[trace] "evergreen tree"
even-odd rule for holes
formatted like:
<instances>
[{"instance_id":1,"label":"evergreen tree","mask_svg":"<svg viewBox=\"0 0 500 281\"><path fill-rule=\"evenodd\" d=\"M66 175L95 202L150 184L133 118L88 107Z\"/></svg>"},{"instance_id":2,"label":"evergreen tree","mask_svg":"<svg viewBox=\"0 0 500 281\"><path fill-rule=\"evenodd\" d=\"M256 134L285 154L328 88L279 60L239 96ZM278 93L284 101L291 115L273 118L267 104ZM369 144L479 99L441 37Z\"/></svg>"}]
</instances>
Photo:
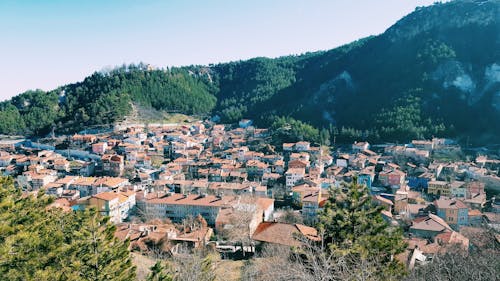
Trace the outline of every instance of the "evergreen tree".
<instances>
[{"instance_id":1,"label":"evergreen tree","mask_svg":"<svg viewBox=\"0 0 500 281\"><path fill-rule=\"evenodd\" d=\"M167 272L167 268L159 261L157 261L154 266L150 267L151 272L149 273L147 277L147 281L171 281L173 280L172 276L168 273Z\"/></svg>"},{"instance_id":2,"label":"evergreen tree","mask_svg":"<svg viewBox=\"0 0 500 281\"><path fill-rule=\"evenodd\" d=\"M357 257L353 260L359 259L373 261L380 278L385 279L396 278L405 272L403 266L395 259L395 255L403 252L405 248L405 244L400 230L388 226L380 214L381 207L377 207L372 204L370 195L366 186L357 184L355 178L352 183L340 189L331 189L329 198L319 216L319 222L318 227L320 231L324 236L324 240L327 246L327 251L338 256L346 256Z\"/></svg>"},{"instance_id":3,"label":"evergreen tree","mask_svg":"<svg viewBox=\"0 0 500 281\"><path fill-rule=\"evenodd\" d=\"M21 194L19 190L14 187L13 180L9 178L0 178L0 280L91 280L95 281L106 280L135 280L135 269L132 265L128 248L128 243L123 243L113 236L115 228L104 218L100 217L95 210L91 209L83 212L74 212L64 213L59 209L47 208L53 199L40 191L37 196Z\"/></svg>"}]
</instances>

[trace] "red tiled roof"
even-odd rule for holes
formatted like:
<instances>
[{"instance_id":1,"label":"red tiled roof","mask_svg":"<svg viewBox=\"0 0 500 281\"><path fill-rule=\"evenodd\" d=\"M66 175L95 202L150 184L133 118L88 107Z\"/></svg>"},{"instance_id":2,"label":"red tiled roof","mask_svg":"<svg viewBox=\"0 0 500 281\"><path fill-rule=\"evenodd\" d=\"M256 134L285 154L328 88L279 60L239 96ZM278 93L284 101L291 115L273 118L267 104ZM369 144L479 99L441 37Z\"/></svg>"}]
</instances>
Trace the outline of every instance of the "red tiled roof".
<instances>
[{"instance_id":1,"label":"red tiled roof","mask_svg":"<svg viewBox=\"0 0 500 281\"><path fill-rule=\"evenodd\" d=\"M297 246L302 245L300 241L296 239L295 235L300 234L313 241L318 241L317 230L314 228L299 224L289 224L273 222L261 222L255 231L252 237L253 240L284 245L291 246Z\"/></svg>"}]
</instances>

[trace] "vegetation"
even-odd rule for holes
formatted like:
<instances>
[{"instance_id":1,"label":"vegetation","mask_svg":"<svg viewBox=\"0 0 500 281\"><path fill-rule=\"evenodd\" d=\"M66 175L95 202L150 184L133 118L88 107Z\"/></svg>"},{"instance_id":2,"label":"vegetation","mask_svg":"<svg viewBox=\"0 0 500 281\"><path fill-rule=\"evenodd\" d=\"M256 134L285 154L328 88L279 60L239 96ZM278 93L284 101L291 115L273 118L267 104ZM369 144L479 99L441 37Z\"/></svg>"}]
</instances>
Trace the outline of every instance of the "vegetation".
<instances>
[{"instance_id":1,"label":"vegetation","mask_svg":"<svg viewBox=\"0 0 500 281\"><path fill-rule=\"evenodd\" d=\"M448 248L445 252L436 254L430 263L423 266L418 267L410 273L406 280L424 281L455 280L475 280L480 281L497 280L500 275L500 260L497 258L500 254L500 245L496 240L495 235L499 235L493 231L489 230L485 234L490 243L486 243L479 247L473 247L470 251L466 252L459 248Z\"/></svg>"},{"instance_id":2,"label":"vegetation","mask_svg":"<svg viewBox=\"0 0 500 281\"><path fill-rule=\"evenodd\" d=\"M54 129L61 131L72 131L97 125L106 125L121 120L132 111L131 102L159 110L192 114L205 114L211 111L215 106L216 99L213 94L216 90L201 73L195 73L187 68L174 68L166 70L150 70L143 64L120 67L109 72L96 72L81 82L64 86L49 92L39 90L26 92L0 104L0 116L3 122L0 126L0 133L9 134L31 134L36 135L45 134Z\"/></svg>"},{"instance_id":3,"label":"vegetation","mask_svg":"<svg viewBox=\"0 0 500 281\"><path fill-rule=\"evenodd\" d=\"M394 257L405 250L402 233L390 227L383 221L380 213L381 209L373 205L366 187L358 185L354 182L341 190L331 190L331 196L320 215L318 227L321 241L311 241L303 237L297 237L302 243L302 247L294 248L277 245L266 245L257 257L248 262L243 271L243 280L305 280L401 280L406 273L404 265L398 262Z\"/></svg>"},{"instance_id":4,"label":"vegetation","mask_svg":"<svg viewBox=\"0 0 500 281\"><path fill-rule=\"evenodd\" d=\"M186 280L207 281L216 281L216 276L214 272L214 268L213 257L209 254L205 253L202 251L189 251L187 248L181 247L182 252L167 261L158 261L155 265L150 268L150 273L147 277L147 281L182 281Z\"/></svg>"},{"instance_id":5,"label":"vegetation","mask_svg":"<svg viewBox=\"0 0 500 281\"><path fill-rule=\"evenodd\" d=\"M272 124L270 128L272 135L273 142L278 144L286 142L291 142L306 141L319 142L319 130L308 124L298 120L292 118L278 117Z\"/></svg>"},{"instance_id":6,"label":"vegetation","mask_svg":"<svg viewBox=\"0 0 500 281\"><path fill-rule=\"evenodd\" d=\"M357 184L355 178L352 183L341 189L331 189L329 198L319 217L318 229L323 236L326 246L326 251L336 257L350 257L353 262L370 261L374 267L378 279L383 280L398 279L404 272L404 266L394 258L398 254L403 252L406 246L403 240L403 235L399 228L389 227L380 214L382 207L375 207L371 201L371 197L366 186Z\"/></svg>"},{"instance_id":7,"label":"vegetation","mask_svg":"<svg viewBox=\"0 0 500 281\"><path fill-rule=\"evenodd\" d=\"M30 195L22 195L19 190L14 187L12 178L0 178L0 276L6 280L135 280L135 269L132 265L127 243L123 243L114 237L115 227L93 209L79 212L64 213L59 209L47 209L52 199L40 192L37 197Z\"/></svg>"}]
</instances>

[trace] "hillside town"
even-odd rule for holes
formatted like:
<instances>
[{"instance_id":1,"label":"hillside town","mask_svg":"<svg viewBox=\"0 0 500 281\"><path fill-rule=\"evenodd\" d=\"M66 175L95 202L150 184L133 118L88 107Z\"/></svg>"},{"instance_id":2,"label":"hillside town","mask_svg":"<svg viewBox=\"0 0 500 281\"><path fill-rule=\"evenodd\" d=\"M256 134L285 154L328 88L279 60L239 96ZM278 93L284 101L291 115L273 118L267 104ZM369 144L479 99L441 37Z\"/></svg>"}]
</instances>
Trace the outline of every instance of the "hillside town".
<instances>
[{"instance_id":1,"label":"hillside town","mask_svg":"<svg viewBox=\"0 0 500 281\"><path fill-rule=\"evenodd\" d=\"M129 239L131 251L150 256L175 255L183 244L195 248L212 244L223 259L235 259L253 255L262 244L300 245L297 234L315 242L322 239L315 226L320 212L334 189L339 189L354 181L368 188L374 203L383 207L382 215L388 224L402 227L408 247L398 258L410 269L428 262L439 252L448 250L450 244L468 250L482 243L499 243L477 239L485 231L484 224L500 231L500 200L487 190L497 191L500 184L500 161L479 154L469 161L447 159L447 155L454 155L461 150L459 145L448 139L415 140L403 145L356 142L349 146L321 146L302 141L272 146L270 130L253 127L251 120L242 120L236 127L207 121L178 125L136 126L105 133L62 136L51 142L37 142L30 140L2 141L0 149L0 175L14 177L18 188L30 193L43 192L55 198L51 206L70 212L93 207L117 226L115 236L122 240Z\"/></svg>"}]
</instances>

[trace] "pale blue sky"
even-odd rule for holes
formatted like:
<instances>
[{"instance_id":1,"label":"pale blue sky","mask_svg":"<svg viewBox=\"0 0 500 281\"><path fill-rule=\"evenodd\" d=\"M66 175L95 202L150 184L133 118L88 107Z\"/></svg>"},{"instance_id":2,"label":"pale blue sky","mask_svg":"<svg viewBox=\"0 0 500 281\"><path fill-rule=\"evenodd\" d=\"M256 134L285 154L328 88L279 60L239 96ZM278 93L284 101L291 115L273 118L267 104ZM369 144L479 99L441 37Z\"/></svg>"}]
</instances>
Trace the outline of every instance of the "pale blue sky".
<instances>
[{"instance_id":1,"label":"pale blue sky","mask_svg":"<svg viewBox=\"0 0 500 281\"><path fill-rule=\"evenodd\" d=\"M330 49L360 38L381 33L399 19L419 6L429 5L435 1L421 0L259 0L240 1L236 0L135 0L0 0L0 101L27 90L38 88L49 90L61 85L82 80L86 76L105 67L143 61L160 67L223 62L261 56L271 57Z\"/></svg>"}]
</instances>

